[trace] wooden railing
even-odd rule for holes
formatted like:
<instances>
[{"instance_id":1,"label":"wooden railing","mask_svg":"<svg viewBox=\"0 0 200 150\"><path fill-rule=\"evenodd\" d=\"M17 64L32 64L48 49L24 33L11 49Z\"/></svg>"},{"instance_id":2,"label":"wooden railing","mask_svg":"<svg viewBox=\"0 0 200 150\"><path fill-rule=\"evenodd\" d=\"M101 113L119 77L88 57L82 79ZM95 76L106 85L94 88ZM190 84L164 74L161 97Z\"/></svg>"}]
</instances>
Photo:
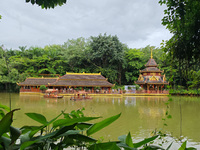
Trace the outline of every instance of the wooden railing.
<instances>
[{"instance_id":1,"label":"wooden railing","mask_svg":"<svg viewBox=\"0 0 200 150\"><path fill-rule=\"evenodd\" d=\"M141 94L147 94L145 93L152 94L169 94L169 91L163 90L164 91L158 90L160 91L154 90L148 90L150 91L144 90L137 90L136 93Z\"/></svg>"},{"instance_id":2,"label":"wooden railing","mask_svg":"<svg viewBox=\"0 0 200 150\"><path fill-rule=\"evenodd\" d=\"M148 90L150 91L144 90L138 90L134 91L127 91L124 93L135 94L133 93L142 94L169 94L169 91L163 90L164 91L159 90L159 92L155 90ZM104 90L94 91L90 90L86 90L86 92L88 92L90 94L121 94L124 92L121 90L112 90L108 91ZM73 94L77 92L76 90L58 90L58 93L63 94ZM38 89L20 89L20 92L41 92L42 94L42 91Z\"/></svg>"}]
</instances>

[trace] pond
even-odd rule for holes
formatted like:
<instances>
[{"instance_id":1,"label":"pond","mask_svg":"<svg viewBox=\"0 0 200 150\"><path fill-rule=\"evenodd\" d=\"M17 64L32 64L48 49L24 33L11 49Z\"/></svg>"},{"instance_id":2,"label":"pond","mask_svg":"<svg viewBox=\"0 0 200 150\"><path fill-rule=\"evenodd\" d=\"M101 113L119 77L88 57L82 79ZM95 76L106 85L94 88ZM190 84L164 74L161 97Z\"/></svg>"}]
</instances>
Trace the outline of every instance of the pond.
<instances>
[{"instance_id":1,"label":"pond","mask_svg":"<svg viewBox=\"0 0 200 150\"><path fill-rule=\"evenodd\" d=\"M121 135L125 135L130 131L133 138L136 141L140 140L146 137L150 137L152 131L162 129L167 132L178 138L182 134L188 141L190 146L195 146L196 148L200 148L200 98L198 97L172 97L173 101L169 102L169 113L172 117L171 119L167 119L165 122L161 119L166 116L165 115L167 108L166 103L169 98L167 97L156 96L134 97L112 96L102 97L104 96L96 97L98 96L93 97L93 100L75 101L71 101L69 97L65 97L61 99L49 99L39 95L21 95L16 93L11 95L12 103L12 109L16 108L20 108L20 111L17 111L14 116L14 121L13 125L16 127L21 127L24 125L36 125L37 123L28 118L24 113L29 112L34 112L43 114L49 120L56 116L63 110L66 112L70 112L84 107L85 108L84 112L85 116L101 116L105 119L106 118L117 114L122 113L121 117L111 125L96 133L94 137L98 139L104 139L104 141L112 140L116 140ZM9 93L0 93L0 103L9 106ZM168 126L163 126L164 122Z\"/></svg>"}]
</instances>

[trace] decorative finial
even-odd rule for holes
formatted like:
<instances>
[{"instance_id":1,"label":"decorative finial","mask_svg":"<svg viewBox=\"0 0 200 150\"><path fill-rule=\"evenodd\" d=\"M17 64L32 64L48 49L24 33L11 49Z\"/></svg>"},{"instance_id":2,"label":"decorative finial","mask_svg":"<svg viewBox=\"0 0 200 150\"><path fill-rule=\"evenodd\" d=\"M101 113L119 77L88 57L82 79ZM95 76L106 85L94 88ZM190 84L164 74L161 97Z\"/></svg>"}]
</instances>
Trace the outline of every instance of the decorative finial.
<instances>
[{"instance_id":1,"label":"decorative finial","mask_svg":"<svg viewBox=\"0 0 200 150\"><path fill-rule=\"evenodd\" d=\"M153 58L152 51L152 47L151 50L151 60Z\"/></svg>"}]
</instances>

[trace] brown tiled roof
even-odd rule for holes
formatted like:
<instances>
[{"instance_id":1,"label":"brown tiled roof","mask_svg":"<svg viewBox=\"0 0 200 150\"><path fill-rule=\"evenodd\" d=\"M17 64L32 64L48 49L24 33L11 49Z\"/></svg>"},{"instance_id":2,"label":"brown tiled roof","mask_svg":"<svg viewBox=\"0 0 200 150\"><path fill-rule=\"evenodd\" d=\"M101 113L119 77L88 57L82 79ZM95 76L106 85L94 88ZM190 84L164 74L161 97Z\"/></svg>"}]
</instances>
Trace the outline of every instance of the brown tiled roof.
<instances>
[{"instance_id":1,"label":"brown tiled roof","mask_svg":"<svg viewBox=\"0 0 200 150\"><path fill-rule=\"evenodd\" d=\"M158 66L154 59L152 57L151 60L150 58L148 62L147 62L145 66L148 67L157 67Z\"/></svg>"},{"instance_id":2,"label":"brown tiled roof","mask_svg":"<svg viewBox=\"0 0 200 150\"><path fill-rule=\"evenodd\" d=\"M114 85L112 84L106 80L107 79L100 74L84 73L67 73L67 74L59 78L27 78L25 81L18 84L19 85L21 86L26 85L38 86L42 85L55 86L74 86L91 87L99 86L102 87L111 87Z\"/></svg>"},{"instance_id":3,"label":"brown tiled roof","mask_svg":"<svg viewBox=\"0 0 200 150\"><path fill-rule=\"evenodd\" d=\"M106 78L101 75L81 75L83 74L79 75L73 75L67 74L63 76L58 79L69 79L67 80L72 79L72 80L76 79L77 80L82 79L87 80L85 79L92 80L103 80L101 79L105 80Z\"/></svg>"},{"instance_id":4,"label":"brown tiled roof","mask_svg":"<svg viewBox=\"0 0 200 150\"><path fill-rule=\"evenodd\" d=\"M59 80L55 82L50 84L50 86L76 86L89 87L93 87L97 86L104 87L111 87L114 85L110 83L106 80Z\"/></svg>"},{"instance_id":5,"label":"brown tiled roof","mask_svg":"<svg viewBox=\"0 0 200 150\"><path fill-rule=\"evenodd\" d=\"M162 72L160 73L164 72L162 71L156 67L148 67L144 69L139 72Z\"/></svg>"},{"instance_id":6,"label":"brown tiled roof","mask_svg":"<svg viewBox=\"0 0 200 150\"><path fill-rule=\"evenodd\" d=\"M20 86L26 86L30 85L34 86L47 85L48 85L48 83L56 82L55 81L59 78L28 78L23 82L17 84Z\"/></svg>"}]
</instances>

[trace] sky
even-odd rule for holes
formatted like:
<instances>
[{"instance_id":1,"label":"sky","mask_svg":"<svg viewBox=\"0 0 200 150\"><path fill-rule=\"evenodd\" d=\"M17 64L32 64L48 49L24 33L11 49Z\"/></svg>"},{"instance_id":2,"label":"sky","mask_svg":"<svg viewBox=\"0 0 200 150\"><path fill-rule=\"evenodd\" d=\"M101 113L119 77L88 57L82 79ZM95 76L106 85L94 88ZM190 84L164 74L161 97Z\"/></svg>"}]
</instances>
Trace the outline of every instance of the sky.
<instances>
[{"instance_id":1,"label":"sky","mask_svg":"<svg viewBox=\"0 0 200 150\"><path fill-rule=\"evenodd\" d=\"M122 43L127 44L129 48L141 48L149 45L159 47L162 40L166 40L170 39L172 35L170 33L161 23L162 17L163 19L165 6L161 6L158 4L158 0L128 0L124 1L120 0L68 0L66 5L58 6L53 9L42 9L38 6L30 3L25 3L25 0L0 0L0 14L2 18L0 21L0 45L4 45L5 48L10 49L18 49L19 46L28 46L26 47L36 46L43 47L47 45L59 44L63 44L69 39L76 39L80 37L88 38L91 36L98 36L99 34L116 35Z\"/></svg>"}]
</instances>

